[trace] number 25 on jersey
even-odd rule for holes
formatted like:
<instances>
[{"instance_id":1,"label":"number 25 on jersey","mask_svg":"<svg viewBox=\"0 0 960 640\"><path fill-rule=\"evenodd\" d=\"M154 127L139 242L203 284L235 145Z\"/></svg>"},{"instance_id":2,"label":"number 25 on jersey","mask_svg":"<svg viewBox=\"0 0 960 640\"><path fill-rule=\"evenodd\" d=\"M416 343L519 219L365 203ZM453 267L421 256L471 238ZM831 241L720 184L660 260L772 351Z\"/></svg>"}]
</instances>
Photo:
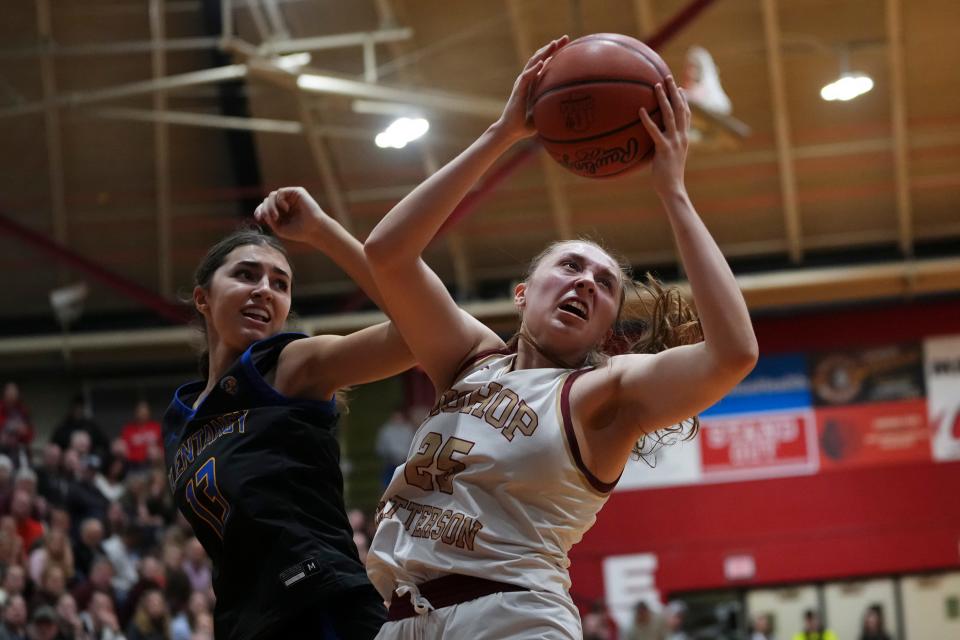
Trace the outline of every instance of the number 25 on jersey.
<instances>
[{"instance_id":1,"label":"number 25 on jersey","mask_svg":"<svg viewBox=\"0 0 960 640\"><path fill-rule=\"evenodd\" d=\"M423 438L417 452L409 459L404 468L404 475L408 484L427 491L437 490L449 494L453 494L453 476L466 468L464 463L452 457L455 453L468 454L476 443L455 437L450 437L444 444L442 435L435 432L429 432ZM431 472L430 467L435 464L438 473Z\"/></svg>"}]
</instances>

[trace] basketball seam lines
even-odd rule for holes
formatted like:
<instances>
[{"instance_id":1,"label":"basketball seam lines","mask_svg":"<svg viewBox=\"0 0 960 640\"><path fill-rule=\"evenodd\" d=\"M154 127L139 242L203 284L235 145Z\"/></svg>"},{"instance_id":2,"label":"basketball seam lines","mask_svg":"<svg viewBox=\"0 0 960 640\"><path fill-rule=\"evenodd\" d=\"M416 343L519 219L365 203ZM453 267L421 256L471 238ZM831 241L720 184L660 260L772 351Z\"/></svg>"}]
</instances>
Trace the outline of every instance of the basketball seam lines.
<instances>
[{"instance_id":1,"label":"basketball seam lines","mask_svg":"<svg viewBox=\"0 0 960 640\"><path fill-rule=\"evenodd\" d=\"M585 44L589 42L593 42L598 41L610 43L628 50L642 57L646 61L653 66L656 71L660 74L660 69L654 60L647 56L646 53L627 44L616 40L602 37L592 37L588 36L583 39L584 41L580 43L570 43L573 44Z\"/></svg>"},{"instance_id":2,"label":"basketball seam lines","mask_svg":"<svg viewBox=\"0 0 960 640\"><path fill-rule=\"evenodd\" d=\"M542 135L539 136L541 140L552 143L559 144L563 144L585 142L609 136L621 132L634 126L638 123L642 123L642 118L637 119L615 129L598 134L581 138L571 139L558 139L548 138ZM658 108L648 113L652 116L660 112Z\"/></svg>"},{"instance_id":3,"label":"basketball seam lines","mask_svg":"<svg viewBox=\"0 0 960 640\"><path fill-rule=\"evenodd\" d=\"M534 105L541 99L546 96L563 89L591 84L627 84L643 86L653 89L655 85L642 81L617 78L602 78L598 79L582 80L565 83L551 88L536 96L533 100Z\"/></svg>"}]
</instances>

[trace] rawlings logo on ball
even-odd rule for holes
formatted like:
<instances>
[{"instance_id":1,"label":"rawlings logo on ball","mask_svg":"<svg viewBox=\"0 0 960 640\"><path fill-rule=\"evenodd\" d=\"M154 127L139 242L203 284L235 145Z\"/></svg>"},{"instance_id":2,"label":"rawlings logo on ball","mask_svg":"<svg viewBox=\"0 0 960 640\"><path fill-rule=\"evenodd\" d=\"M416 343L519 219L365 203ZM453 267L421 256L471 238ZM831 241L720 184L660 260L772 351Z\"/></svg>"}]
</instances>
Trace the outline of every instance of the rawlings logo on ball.
<instances>
[{"instance_id":1,"label":"rawlings logo on ball","mask_svg":"<svg viewBox=\"0 0 960 640\"><path fill-rule=\"evenodd\" d=\"M592 97L588 94L574 94L560 103L561 111L563 115L565 127L570 130L578 132L582 132L588 130L593 123L594 102Z\"/></svg>"},{"instance_id":2,"label":"rawlings logo on ball","mask_svg":"<svg viewBox=\"0 0 960 640\"><path fill-rule=\"evenodd\" d=\"M578 150L574 159L570 158L568 154L564 154L559 160L560 164L569 169L579 173L595 174L603 168L613 164L629 165L633 163L639 152L639 144L636 138L630 138L625 146L621 147L603 148L597 147Z\"/></svg>"}]
</instances>

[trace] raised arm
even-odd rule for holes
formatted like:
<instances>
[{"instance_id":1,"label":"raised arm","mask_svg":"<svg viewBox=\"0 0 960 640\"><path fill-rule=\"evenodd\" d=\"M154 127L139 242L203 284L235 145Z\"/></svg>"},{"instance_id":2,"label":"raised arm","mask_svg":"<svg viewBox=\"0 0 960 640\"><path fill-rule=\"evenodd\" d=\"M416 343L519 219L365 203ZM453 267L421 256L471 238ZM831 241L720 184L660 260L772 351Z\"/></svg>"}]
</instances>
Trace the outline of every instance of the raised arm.
<instances>
[{"instance_id":1,"label":"raised arm","mask_svg":"<svg viewBox=\"0 0 960 640\"><path fill-rule=\"evenodd\" d=\"M268 225L280 238L307 243L333 260L361 289L378 307L383 308L382 299L368 267L361 243L349 233L335 220L327 215L307 191L301 187L285 187L271 192L257 208L253 216L259 223Z\"/></svg>"},{"instance_id":2,"label":"raised arm","mask_svg":"<svg viewBox=\"0 0 960 640\"><path fill-rule=\"evenodd\" d=\"M619 460L620 466L639 436L684 420L707 408L727 393L752 370L758 356L758 348L746 304L726 260L693 206L684 184L684 173L690 112L686 99L671 77L656 90L664 120L664 131L660 131L644 110L641 114L644 125L655 141L656 149L653 165L653 184L665 208L699 314L704 340L698 344L673 348L654 355L626 355L613 358L611 364L592 373L578 392L575 385L572 398L585 425L603 430L612 426L614 433L606 433L601 443L623 453ZM614 420L603 420L600 416L615 416Z\"/></svg>"},{"instance_id":3,"label":"raised arm","mask_svg":"<svg viewBox=\"0 0 960 640\"><path fill-rule=\"evenodd\" d=\"M414 364L413 357L402 338L391 322L385 322L345 336L323 335L293 342L284 349L279 360L274 385L283 393L292 397L328 398L338 389L384 378L402 372ZM327 255L354 280L369 297L382 308L382 299L367 266L362 245L339 224L324 212L305 189L298 187L288 187L272 192L257 209L254 216L258 222L268 225L281 238L305 242Z\"/></svg>"},{"instance_id":4,"label":"raised arm","mask_svg":"<svg viewBox=\"0 0 960 640\"><path fill-rule=\"evenodd\" d=\"M517 79L502 116L463 152L417 187L390 211L371 233L364 246L371 270L384 298L388 312L400 330L417 359L439 391L447 389L464 359L480 351L504 346L502 340L478 321L459 309L441 281L421 258L423 252L457 205L491 165L517 141L534 133L527 112L527 98L530 87L546 60L567 41L566 36L545 46L533 56Z\"/></svg>"}]
</instances>

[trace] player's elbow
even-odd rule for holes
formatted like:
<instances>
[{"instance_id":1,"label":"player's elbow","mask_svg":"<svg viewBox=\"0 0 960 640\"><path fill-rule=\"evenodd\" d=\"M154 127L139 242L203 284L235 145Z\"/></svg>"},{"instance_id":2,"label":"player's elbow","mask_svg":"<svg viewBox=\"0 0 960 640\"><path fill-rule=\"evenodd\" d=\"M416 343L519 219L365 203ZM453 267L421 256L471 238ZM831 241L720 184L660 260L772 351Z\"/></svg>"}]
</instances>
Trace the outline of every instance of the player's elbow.
<instances>
[{"instance_id":1,"label":"player's elbow","mask_svg":"<svg viewBox=\"0 0 960 640\"><path fill-rule=\"evenodd\" d=\"M731 376L741 379L745 378L754 368L759 358L759 347L756 339L751 331L749 337L744 337L744 339L725 352L722 358L723 362L723 368L729 372Z\"/></svg>"},{"instance_id":2,"label":"player's elbow","mask_svg":"<svg viewBox=\"0 0 960 640\"><path fill-rule=\"evenodd\" d=\"M364 253L369 267L374 273L381 272L390 268L392 259L393 261L399 252L395 251L391 243L384 233L380 232L375 228L367 239L363 246Z\"/></svg>"}]
</instances>

